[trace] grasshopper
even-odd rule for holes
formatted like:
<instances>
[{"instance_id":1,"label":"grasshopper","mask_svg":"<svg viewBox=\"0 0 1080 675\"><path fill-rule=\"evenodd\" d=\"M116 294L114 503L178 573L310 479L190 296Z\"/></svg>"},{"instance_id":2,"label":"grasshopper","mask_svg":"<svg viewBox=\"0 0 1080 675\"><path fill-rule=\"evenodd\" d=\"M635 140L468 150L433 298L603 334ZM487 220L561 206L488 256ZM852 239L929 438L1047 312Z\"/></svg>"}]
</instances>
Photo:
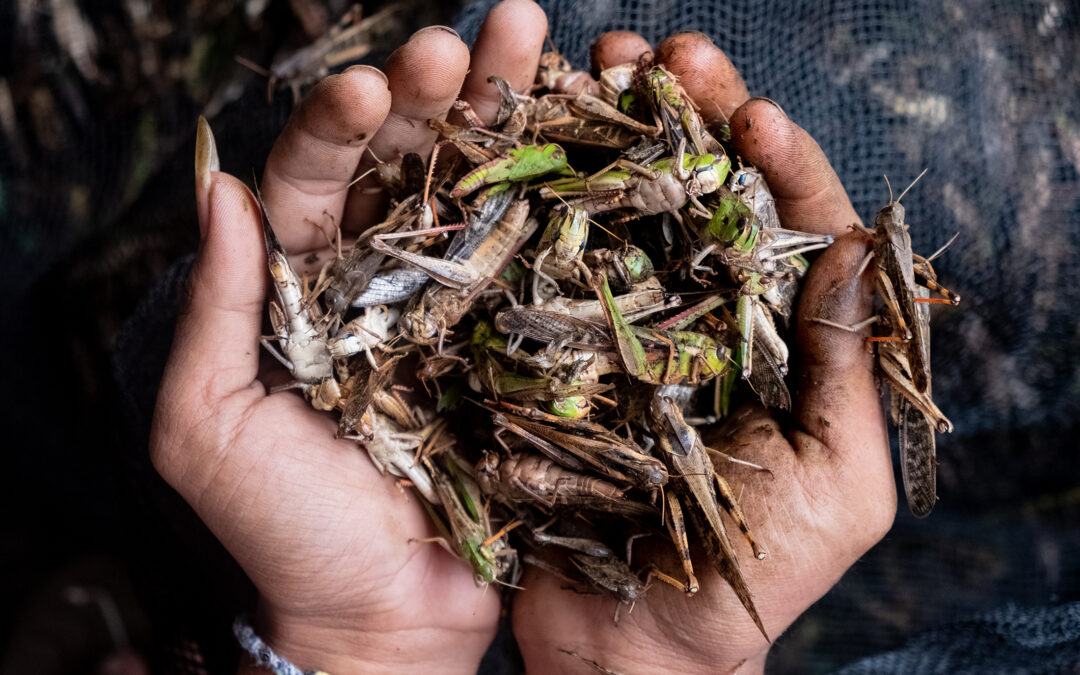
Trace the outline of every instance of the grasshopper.
<instances>
[{"instance_id":1,"label":"grasshopper","mask_svg":"<svg viewBox=\"0 0 1080 675\"><path fill-rule=\"evenodd\" d=\"M853 326L846 326L816 317L816 322L854 332L876 321L885 328L886 335L869 339L878 344L878 367L891 388L891 417L900 429L901 466L910 510L917 518L929 515L936 499L936 450L934 432L951 433L953 425L934 403L931 396L929 309L926 305L931 302L959 303L959 296L940 286L930 263L948 247L952 240L927 259L912 254L904 207L899 202L925 171L894 201L890 187L890 202L877 214L873 231L873 249L858 271L859 276L871 261L876 259L875 286L884 303L878 314ZM930 289L915 284L916 273L945 299L930 298Z\"/></svg>"},{"instance_id":2,"label":"grasshopper","mask_svg":"<svg viewBox=\"0 0 1080 675\"><path fill-rule=\"evenodd\" d=\"M362 19L360 5L354 5L330 31L311 44L296 51L289 56L275 63L267 70L240 57L236 60L249 68L268 77L267 95L268 101L272 101L273 93L280 83L285 83L292 92L294 105L300 104L302 87L316 82L327 75L331 69L367 56L379 43L390 44L398 41L393 37L401 31L403 13L407 8L402 4L392 4L372 16Z\"/></svg>"},{"instance_id":3,"label":"grasshopper","mask_svg":"<svg viewBox=\"0 0 1080 675\"><path fill-rule=\"evenodd\" d=\"M372 354L372 349L382 347L390 338L389 332L397 323L400 313L398 309L380 306L367 309L364 314L345 324L336 335L328 340L328 349L334 358L345 358L363 352L373 369L379 368Z\"/></svg>"},{"instance_id":4,"label":"grasshopper","mask_svg":"<svg viewBox=\"0 0 1080 675\"><path fill-rule=\"evenodd\" d=\"M543 300L538 287L542 278L558 290L557 279L567 279L580 269L589 231L589 215L587 211L569 206L560 206L552 210L548 224L537 247L538 252L533 262L533 303L540 304Z\"/></svg>"},{"instance_id":5,"label":"grasshopper","mask_svg":"<svg viewBox=\"0 0 1080 675\"><path fill-rule=\"evenodd\" d=\"M489 405L483 406L493 413L495 425L524 439L550 458L567 468L577 471L590 470L623 484L629 484L649 491L667 483L668 475L660 461L645 454L633 441L621 438L598 424L582 419L563 418L532 408L525 408L502 402L497 407Z\"/></svg>"},{"instance_id":6,"label":"grasshopper","mask_svg":"<svg viewBox=\"0 0 1080 675\"><path fill-rule=\"evenodd\" d=\"M916 267L904 208L900 203L906 193L925 172L925 171L893 202L890 185L890 202L876 215L873 233L874 246L864 265L872 259L876 260L875 276L877 289L887 308L893 335L888 339L902 341L910 368L911 382L917 392L925 393L929 386L929 344L924 344L928 337L928 331L911 330L920 321L917 308L915 275L917 270L932 282L953 305L958 304L960 298L939 286L928 262L945 250L939 251Z\"/></svg>"},{"instance_id":7,"label":"grasshopper","mask_svg":"<svg viewBox=\"0 0 1080 675\"><path fill-rule=\"evenodd\" d=\"M467 195L485 185L508 182L525 182L552 173L567 176L574 176L574 171L568 165L565 151L555 143L543 145L531 145L509 150L506 157L498 157L477 167L462 177L450 192L451 198L459 198Z\"/></svg>"},{"instance_id":8,"label":"grasshopper","mask_svg":"<svg viewBox=\"0 0 1080 675\"><path fill-rule=\"evenodd\" d=\"M384 476L388 473L410 481L420 494L430 503L439 503L439 498L429 474L416 463L414 453L428 438L435 427L431 425L419 431L403 431L393 420L369 407L362 424L369 432L369 437L351 436L344 437L358 441L367 452L372 462Z\"/></svg>"},{"instance_id":9,"label":"grasshopper","mask_svg":"<svg viewBox=\"0 0 1080 675\"><path fill-rule=\"evenodd\" d=\"M726 350L710 338L702 334L685 331L668 332L645 329L629 325L614 302L606 278L601 276L593 278L596 291L605 312L609 329L614 337L614 345L619 355L626 373L630 376L651 384L677 384L684 381L695 384L724 373L726 369Z\"/></svg>"},{"instance_id":10,"label":"grasshopper","mask_svg":"<svg viewBox=\"0 0 1080 675\"><path fill-rule=\"evenodd\" d=\"M451 263L465 263L483 242L487 240L492 230L502 217L513 200L513 192L492 190L478 199L479 203L468 220L465 228L457 232L443 258ZM364 307L401 302L410 298L431 278L422 268L410 266L391 270L371 276L365 290L351 300L352 307ZM383 254L371 250L371 254L381 261ZM331 297L329 288L326 297Z\"/></svg>"},{"instance_id":11,"label":"grasshopper","mask_svg":"<svg viewBox=\"0 0 1080 675\"><path fill-rule=\"evenodd\" d=\"M537 227L536 221L528 216L528 201L517 200L507 207L498 220L482 237L478 234L472 237L472 243L451 249L455 254L449 260L427 257L382 244L380 239L372 238L373 246L420 269L445 285L432 287L419 297L418 302L404 312L400 323L407 336L421 344L441 343L448 330L470 310L477 294L493 279L497 277Z\"/></svg>"},{"instance_id":12,"label":"grasshopper","mask_svg":"<svg viewBox=\"0 0 1080 675\"><path fill-rule=\"evenodd\" d=\"M621 209L627 209L638 215L653 215L668 212L681 221L679 210L690 200L704 212L697 198L715 191L723 184L730 167L730 161L724 153L695 155L685 153L681 147L676 156L660 159L644 167L625 160L618 160L611 166L585 178L565 178L548 182L540 189L540 197L547 199L565 199L569 204L583 208L592 214Z\"/></svg>"},{"instance_id":13,"label":"grasshopper","mask_svg":"<svg viewBox=\"0 0 1080 675\"><path fill-rule=\"evenodd\" d=\"M717 474L696 429L686 423L679 408L662 386L656 392L649 407L649 424L672 474L680 477L665 495L666 505L670 518L668 525L688 579L686 586L687 592L694 592L697 586L689 551L680 498L690 499L698 507L690 509L691 516L703 539L718 544L718 549L712 551L717 566L724 565L726 569L734 571L734 576L724 575L741 598L740 588L745 587L735 554L720 514L721 505L734 520L750 544L756 559L763 559L766 554L751 533L733 492L725 480ZM743 603L764 634L764 629L751 600Z\"/></svg>"},{"instance_id":14,"label":"grasshopper","mask_svg":"<svg viewBox=\"0 0 1080 675\"><path fill-rule=\"evenodd\" d=\"M655 512L652 507L625 499L625 490L608 481L567 469L541 455L525 452L501 458L495 453L486 453L476 466L477 480L484 493L509 503L522 501L533 502L548 508L563 507L583 507L600 511L630 515L645 515Z\"/></svg>"},{"instance_id":15,"label":"grasshopper","mask_svg":"<svg viewBox=\"0 0 1080 675\"><path fill-rule=\"evenodd\" d=\"M653 112L659 119L667 139L670 150L674 151L683 142L694 154L723 153L720 144L708 131L690 98L678 83L677 78L660 65L656 65L641 75L636 87L638 91L643 93Z\"/></svg>"},{"instance_id":16,"label":"grasshopper","mask_svg":"<svg viewBox=\"0 0 1080 675\"><path fill-rule=\"evenodd\" d=\"M495 582L512 574L515 566L514 552L506 541L506 528L493 535L479 488L471 477L459 467L457 462L445 458L452 451L444 451L437 456L426 458L421 462L429 474L437 496L445 511L448 529L432 508L428 507L429 513L444 536L422 541L438 543L453 555L461 558L473 568L476 585L481 586Z\"/></svg>"},{"instance_id":17,"label":"grasshopper","mask_svg":"<svg viewBox=\"0 0 1080 675\"><path fill-rule=\"evenodd\" d=\"M603 274L608 280L613 291L624 292L631 290L634 285L654 277L655 269L648 255L638 247L630 245L619 251L604 248L587 251L582 259L593 274Z\"/></svg>"},{"instance_id":18,"label":"grasshopper","mask_svg":"<svg viewBox=\"0 0 1080 675\"><path fill-rule=\"evenodd\" d=\"M565 95L550 94L537 99L531 127L534 133L545 138L569 144L588 147L600 147L618 150L626 150L642 139L655 139L659 134L659 128L642 123L624 114L603 100L587 94Z\"/></svg>"},{"instance_id":19,"label":"grasshopper","mask_svg":"<svg viewBox=\"0 0 1080 675\"><path fill-rule=\"evenodd\" d=\"M928 384L921 405L915 403L895 386L891 388L891 411L894 424L898 426L902 476L908 505L914 516L922 518L929 515L936 501L936 449L934 420L920 408L932 405L930 375L927 371ZM929 306L923 302L917 308L918 316L913 330L924 333L920 344L929 349ZM879 354L884 351L884 358L902 362L901 355L894 353L896 342L879 343ZM916 293L917 298L930 298L930 290L917 286ZM938 428L944 431L951 430L951 423L938 417ZM930 363L929 353L925 353L924 361Z\"/></svg>"},{"instance_id":20,"label":"grasshopper","mask_svg":"<svg viewBox=\"0 0 1080 675\"><path fill-rule=\"evenodd\" d=\"M665 293L656 277L650 277L643 281L632 285L626 293L614 297L614 301L619 310L629 321L633 322L656 312L672 308L681 304L681 298L676 295L665 297ZM587 321L600 322L605 320L602 304L599 299L571 299L564 296L556 296L543 301L534 306L539 310L563 313Z\"/></svg>"},{"instance_id":21,"label":"grasshopper","mask_svg":"<svg viewBox=\"0 0 1080 675\"><path fill-rule=\"evenodd\" d=\"M328 341L329 318L320 311L318 304L305 297L305 286L290 265L284 251L273 230L264 204L259 196L265 247L270 274L277 301L271 300L269 304L270 321L281 350L276 350L267 338L261 338L261 345L290 371L295 381L295 385L303 390L315 408L326 411L333 409L343 402L344 393L337 378Z\"/></svg>"}]
</instances>

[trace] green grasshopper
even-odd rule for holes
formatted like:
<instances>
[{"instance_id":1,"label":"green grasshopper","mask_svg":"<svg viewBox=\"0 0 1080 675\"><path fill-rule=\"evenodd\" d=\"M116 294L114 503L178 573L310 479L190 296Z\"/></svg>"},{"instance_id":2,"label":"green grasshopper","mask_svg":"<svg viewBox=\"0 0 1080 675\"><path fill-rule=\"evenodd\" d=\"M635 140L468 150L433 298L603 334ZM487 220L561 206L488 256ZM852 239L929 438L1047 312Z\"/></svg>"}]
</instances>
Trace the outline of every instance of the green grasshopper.
<instances>
[{"instance_id":1,"label":"green grasshopper","mask_svg":"<svg viewBox=\"0 0 1080 675\"><path fill-rule=\"evenodd\" d=\"M541 237L533 264L533 300L537 305L543 301L540 292L540 281L544 280L558 290L557 280L567 279L579 271L589 232L589 213L583 209L561 205L552 210L549 222Z\"/></svg>"},{"instance_id":2,"label":"green grasshopper","mask_svg":"<svg viewBox=\"0 0 1080 675\"><path fill-rule=\"evenodd\" d=\"M618 160L610 166L587 178L565 178L547 182L539 191L542 198L564 200L571 205L583 208L592 214L621 209L627 209L639 215L670 213L678 220L682 220L679 210L690 200L701 212L705 212L697 197L715 192L723 183L730 168L730 161L724 153L699 155L687 154L681 146L675 156L657 160L644 167L625 160Z\"/></svg>"},{"instance_id":3,"label":"green grasshopper","mask_svg":"<svg viewBox=\"0 0 1080 675\"><path fill-rule=\"evenodd\" d=\"M637 91L642 92L654 114L658 117L668 141L669 147L673 152L683 142L695 154L722 153L721 145L708 131L690 98L674 76L662 66L657 65L642 74L636 86Z\"/></svg>"},{"instance_id":4,"label":"green grasshopper","mask_svg":"<svg viewBox=\"0 0 1080 675\"><path fill-rule=\"evenodd\" d=\"M583 259L586 265L594 274L602 274L608 279L613 291L624 292L630 290L633 286L654 277L655 269L648 255L638 247L630 245L619 251L603 248L590 250L585 253Z\"/></svg>"},{"instance_id":5,"label":"green grasshopper","mask_svg":"<svg viewBox=\"0 0 1080 675\"><path fill-rule=\"evenodd\" d=\"M459 198L467 195L485 185L509 182L525 182L552 173L573 177L574 173L568 164L565 151L555 143L544 145L531 145L509 150L506 157L498 157L475 168L460 179L449 194L453 198Z\"/></svg>"},{"instance_id":6,"label":"green grasshopper","mask_svg":"<svg viewBox=\"0 0 1080 675\"><path fill-rule=\"evenodd\" d=\"M446 515L445 526L432 507L422 501L443 536L421 541L438 543L451 553L468 563L474 569L474 579L479 587L494 582L511 574L515 564L514 553L505 540L506 529L493 535L479 488L473 479L453 461L446 459L450 451L445 451L436 456L425 458L421 461L431 477L432 484Z\"/></svg>"},{"instance_id":7,"label":"green grasshopper","mask_svg":"<svg viewBox=\"0 0 1080 675\"><path fill-rule=\"evenodd\" d=\"M676 384L684 381L695 384L724 373L727 368L726 351L712 339L702 334L685 331L663 332L632 326L625 320L613 299L606 277L594 276L594 286L603 307L615 348L619 355L626 373L632 377L651 384Z\"/></svg>"}]
</instances>

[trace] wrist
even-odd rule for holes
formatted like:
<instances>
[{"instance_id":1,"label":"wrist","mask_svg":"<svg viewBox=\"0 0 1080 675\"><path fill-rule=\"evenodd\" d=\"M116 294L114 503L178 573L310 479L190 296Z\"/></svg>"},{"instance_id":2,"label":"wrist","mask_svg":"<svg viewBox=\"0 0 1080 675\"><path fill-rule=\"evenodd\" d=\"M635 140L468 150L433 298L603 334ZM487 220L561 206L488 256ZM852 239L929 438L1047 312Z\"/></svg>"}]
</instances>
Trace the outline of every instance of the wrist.
<instances>
[{"instance_id":1,"label":"wrist","mask_svg":"<svg viewBox=\"0 0 1080 675\"><path fill-rule=\"evenodd\" d=\"M331 675L347 675L353 673L384 673L420 670L433 673L474 673L493 636L449 631L442 629L422 627L407 629L362 629L345 622L325 622L314 620L298 620L261 608L253 625L257 634L281 657L304 671L323 671ZM245 675L266 675L269 671L247 664L239 671ZM251 664L251 659L245 658L242 663Z\"/></svg>"}]
</instances>

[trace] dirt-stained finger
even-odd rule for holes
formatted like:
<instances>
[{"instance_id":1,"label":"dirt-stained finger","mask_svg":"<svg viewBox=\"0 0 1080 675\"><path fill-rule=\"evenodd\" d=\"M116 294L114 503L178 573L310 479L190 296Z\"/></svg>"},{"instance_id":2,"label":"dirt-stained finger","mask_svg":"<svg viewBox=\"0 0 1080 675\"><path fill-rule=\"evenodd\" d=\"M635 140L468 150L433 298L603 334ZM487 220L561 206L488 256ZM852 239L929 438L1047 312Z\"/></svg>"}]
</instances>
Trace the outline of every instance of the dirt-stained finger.
<instances>
[{"instance_id":1,"label":"dirt-stained finger","mask_svg":"<svg viewBox=\"0 0 1080 675\"><path fill-rule=\"evenodd\" d=\"M427 160L438 134L427 125L429 118L445 119L460 90L469 67L469 53L467 47L453 30L443 26L430 26L417 32L403 45L391 54L384 67L392 97L390 110L382 126L370 142L370 152L364 155L357 169L358 175L373 167L377 161L392 162L413 151ZM377 191L378 183L373 175L356 184L349 194L343 226L346 231L360 231L369 226L385 204L385 197Z\"/></svg>"},{"instance_id":2,"label":"dirt-stained finger","mask_svg":"<svg viewBox=\"0 0 1080 675\"><path fill-rule=\"evenodd\" d=\"M750 97L743 80L728 57L704 33L689 32L675 35L666 39L657 46L656 60L676 76L683 87L699 108L702 116L708 124L715 125L727 122L736 109Z\"/></svg>"},{"instance_id":3,"label":"dirt-stained finger","mask_svg":"<svg viewBox=\"0 0 1080 675\"><path fill-rule=\"evenodd\" d=\"M592 71L595 77L604 69L636 61L643 54L652 54L651 45L638 33L630 31L610 31L600 36L590 47L590 59Z\"/></svg>"},{"instance_id":4,"label":"dirt-stained finger","mask_svg":"<svg viewBox=\"0 0 1080 675\"><path fill-rule=\"evenodd\" d=\"M795 416L801 428L822 443L843 463L870 467L866 470L891 471L888 456L888 438L874 374L874 356L867 338L871 335L869 325L855 333L820 321L851 327L872 317L874 289L872 264L856 276L873 246L870 238L864 231L852 230L838 238L814 263L803 286L798 309L796 332L801 364L794 383Z\"/></svg>"},{"instance_id":5,"label":"dirt-stained finger","mask_svg":"<svg viewBox=\"0 0 1080 675\"><path fill-rule=\"evenodd\" d=\"M334 233L334 224L340 223L348 192L346 188L370 140L379 129L390 108L391 96L385 76L377 69L366 66L355 66L340 74L327 77L312 89L292 117L271 151L262 178L261 191L278 237L288 254L297 254L323 247Z\"/></svg>"},{"instance_id":6,"label":"dirt-stained finger","mask_svg":"<svg viewBox=\"0 0 1080 675\"><path fill-rule=\"evenodd\" d=\"M543 10L533 0L503 0L490 11L482 26L472 51L470 69L462 91L462 96L485 123L493 121L501 96L495 86L487 81L490 76L496 75L506 80L515 91L525 92L533 83L547 31L547 19Z\"/></svg>"},{"instance_id":7,"label":"dirt-stained finger","mask_svg":"<svg viewBox=\"0 0 1080 675\"><path fill-rule=\"evenodd\" d=\"M732 142L738 154L745 162L761 169L775 198L778 214L784 227L808 232L841 235L854 224L862 224L844 188L821 148L807 132L789 119L779 105L766 99L752 99L737 109L731 119Z\"/></svg>"}]
</instances>

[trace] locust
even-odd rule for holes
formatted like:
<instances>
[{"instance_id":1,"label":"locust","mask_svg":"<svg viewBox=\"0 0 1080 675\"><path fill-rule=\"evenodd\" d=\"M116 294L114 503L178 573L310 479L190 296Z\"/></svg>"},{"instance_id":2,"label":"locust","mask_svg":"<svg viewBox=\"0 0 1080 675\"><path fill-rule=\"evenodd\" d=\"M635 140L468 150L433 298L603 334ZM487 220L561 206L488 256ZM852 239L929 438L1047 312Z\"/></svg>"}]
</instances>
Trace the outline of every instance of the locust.
<instances>
[{"instance_id":1,"label":"locust","mask_svg":"<svg viewBox=\"0 0 1080 675\"><path fill-rule=\"evenodd\" d=\"M538 304L543 301L540 292L540 281L545 280L558 291L558 280L567 279L580 270L589 232L589 213L583 209L566 206L560 206L553 209L547 226L542 234L532 266L534 275L533 288L533 301Z\"/></svg>"},{"instance_id":2,"label":"locust","mask_svg":"<svg viewBox=\"0 0 1080 675\"><path fill-rule=\"evenodd\" d=\"M890 185L890 202L877 213L873 230L874 246L863 267L872 259L876 262L875 275L877 289L888 311L893 334L889 340L897 339L903 343L911 373L911 382L917 392L924 394L929 386L929 345L924 343L928 338L928 331L911 330L919 321L916 296L916 266L905 216L905 210L900 201L917 179L893 202ZM919 271L932 277L934 285L940 289L928 263L917 266ZM959 297L945 290L942 294L954 305L959 303Z\"/></svg>"},{"instance_id":3,"label":"locust","mask_svg":"<svg viewBox=\"0 0 1080 675\"><path fill-rule=\"evenodd\" d=\"M722 152L720 144L708 131L690 98L674 76L662 66L655 65L639 75L635 88L649 104L654 115L659 118L670 149L674 152L683 142L694 154L718 153Z\"/></svg>"},{"instance_id":4,"label":"locust","mask_svg":"<svg viewBox=\"0 0 1080 675\"><path fill-rule=\"evenodd\" d=\"M884 303L878 314L853 326L847 326L819 318L816 322L854 332L876 321L886 333L869 339L877 344L877 365L890 387L891 417L900 430L901 467L909 508L916 517L928 516L936 500L936 445L933 432L948 433L953 431L953 424L940 410L931 398L929 314L928 302L959 303L959 296L940 286L930 262L948 247L952 240L928 258L913 255L904 208L899 202L925 171L894 201L890 190L890 200L877 215L873 232L873 249L858 271L859 275L871 261L875 261L875 286ZM916 274L922 277L943 296L942 300L930 297L930 289L916 284Z\"/></svg>"},{"instance_id":5,"label":"locust","mask_svg":"<svg viewBox=\"0 0 1080 675\"><path fill-rule=\"evenodd\" d=\"M617 160L612 166L585 178L565 178L547 182L540 190L540 196L545 199L559 199L586 210L591 214L623 209L639 215L670 213L681 221L679 210L689 201L696 202L695 206L704 211L697 198L715 191L722 185L730 168L730 161L724 153L693 155L680 151L676 156L661 159L643 167L626 160Z\"/></svg>"},{"instance_id":6,"label":"locust","mask_svg":"<svg viewBox=\"0 0 1080 675\"><path fill-rule=\"evenodd\" d=\"M448 259L439 259L412 253L386 245L379 245L387 254L397 257L428 274L444 285L432 286L420 296L418 302L404 313L400 322L405 335L421 344L441 343L448 330L458 323L472 306L477 294L501 272L537 227L536 221L528 216L528 202L517 200L505 208L497 222L473 235L472 242L459 248L450 247L457 254Z\"/></svg>"},{"instance_id":7,"label":"locust","mask_svg":"<svg viewBox=\"0 0 1080 675\"><path fill-rule=\"evenodd\" d=\"M929 515L936 501L936 454L935 427L945 431L951 430L951 424L939 416L927 415L922 408L932 405L930 375L927 371L928 384L922 405L918 405L907 397L899 387L891 387L891 413L893 421L899 430L899 443L902 477L908 505L913 515L922 518ZM923 333L921 343L928 351L929 347L929 305L923 303L917 306L917 322L914 326L914 332ZM892 353L897 343L880 343L879 353L884 349L886 359L890 358L899 361L898 354ZM930 289L916 287L916 298L930 298ZM923 355L926 363L930 363L930 356L928 352Z\"/></svg>"},{"instance_id":8,"label":"locust","mask_svg":"<svg viewBox=\"0 0 1080 675\"><path fill-rule=\"evenodd\" d=\"M732 517L749 543L757 560L767 556L751 533L733 492L725 480L715 470L697 431L686 423L679 408L662 387L655 393L649 408L649 424L672 474L681 477L665 495L666 507L671 517L669 526L688 579L687 592L694 592L697 584L688 548L680 498L685 498L697 507L689 510L700 515L701 522L697 525L703 538L720 543L716 552L723 560L723 564L735 570L734 580L728 579L738 595L743 596L738 587L745 587L732 546L720 513L721 504ZM743 604L764 634L760 618L751 600Z\"/></svg>"},{"instance_id":9,"label":"locust","mask_svg":"<svg viewBox=\"0 0 1080 675\"><path fill-rule=\"evenodd\" d=\"M556 144L531 145L509 150L506 157L498 157L474 169L461 178L450 192L451 198L459 198L467 195L483 186L511 182L524 182L553 173L568 176L575 175L567 162L566 152L557 143Z\"/></svg>"},{"instance_id":10,"label":"locust","mask_svg":"<svg viewBox=\"0 0 1080 675\"><path fill-rule=\"evenodd\" d=\"M292 268L283 249L274 232L260 195L259 200L266 253L272 284L278 300L269 302L270 321L281 351L274 348L270 340L263 338L261 342L268 352L286 367L293 376L295 383L310 399L313 406L321 410L332 410L342 402L343 393L335 371L328 340L329 322L317 306L305 297L305 286Z\"/></svg>"},{"instance_id":11,"label":"locust","mask_svg":"<svg viewBox=\"0 0 1080 675\"><path fill-rule=\"evenodd\" d=\"M535 102L535 113L531 128L534 134L569 145L605 148L623 151L644 139L654 139L661 133L657 127L642 123L624 114L605 101L589 94L579 93L574 95L562 95L550 94L542 97Z\"/></svg>"},{"instance_id":12,"label":"locust","mask_svg":"<svg viewBox=\"0 0 1080 675\"><path fill-rule=\"evenodd\" d=\"M273 93L280 83L285 83L292 92L294 104L300 104L302 88L326 76L331 69L362 58L371 52L375 45L390 41L390 37L400 31L402 13L407 7L402 4L394 4L367 18L363 18L359 5L354 5L329 33L272 65L268 71L244 59L238 59L243 65L268 76L267 97L272 100Z\"/></svg>"},{"instance_id":13,"label":"locust","mask_svg":"<svg viewBox=\"0 0 1080 675\"><path fill-rule=\"evenodd\" d=\"M477 479L481 488L486 494L508 502L530 501L549 509L559 507L585 507L607 512L638 516L653 513L655 508L630 501L625 495L626 490L608 481L568 469L541 455L523 452L502 458L493 453L486 453L476 466Z\"/></svg>"},{"instance_id":14,"label":"locust","mask_svg":"<svg viewBox=\"0 0 1080 675\"><path fill-rule=\"evenodd\" d=\"M513 575L516 564L514 553L505 540L506 529L493 534L479 488L473 479L460 468L456 462L447 460L448 453L424 459L423 464L430 475L434 489L446 513L446 525L440 527L442 520L430 507L428 512L443 532L443 536L422 541L438 543L451 553L468 563L473 568L476 585L482 586Z\"/></svg>"},{"instance_id":15,"label":"locust","mask_svg":"<svg viewBox=\"0 0 1080 675\"><path fill-rule=\"evenodd\" d=\"M390 330L396 326L400 313L398 309L381 305L368 309L361 315L344 325L335 336L328 340L327 345L331 355L336 358L345 358L363 352L371 366L377 369L378 365L373 357L372 349L383 348L390 337Z\"/></svg>"},{"instance_id":16,"label":"locust","mask_svg":"<svg viewBox=\"0 0 1080 675\"><path fill-rule=\"evenodd\" d=\"M664 485L669 478L660 461L647 455L631 440L619 437L598 424L585 420L563 418L540 411L502 402L484 405L492 413L495 425L524 439L554 461L572 470L582 471L586 468L620 483L651 490Z\"/></svg>"},{"instance_id":17,"label":"locust","mask_svg":"<svg viewBox=\"0 0 1080 675\"><path fill-rule=\"evenodd\" d=\"M440 503L429 473L421 468L415 457L416 452L430 435L434 427L430 426L421 431L405 431L386 416L369 408L363 424L370 432L367 438L352 436L345 437L357 441L367 452L371 460L383 475L390 474L410 481L417 490L429 503Z\"/></svg>"},{"instance_id":18,"label":"locust","mask_svg":"<svg viewBox=\"0 0 1080 675\"><path fill-rule=\"evenodd\" d=\"M594 275L603 274L614 292L627 292L638 283L642 283L654 276L655 268L648 254L637 246L629 245L618 251L605 248L592 249L584 254L583 259L586 266Z\"/></svg>"}]
</instances>

